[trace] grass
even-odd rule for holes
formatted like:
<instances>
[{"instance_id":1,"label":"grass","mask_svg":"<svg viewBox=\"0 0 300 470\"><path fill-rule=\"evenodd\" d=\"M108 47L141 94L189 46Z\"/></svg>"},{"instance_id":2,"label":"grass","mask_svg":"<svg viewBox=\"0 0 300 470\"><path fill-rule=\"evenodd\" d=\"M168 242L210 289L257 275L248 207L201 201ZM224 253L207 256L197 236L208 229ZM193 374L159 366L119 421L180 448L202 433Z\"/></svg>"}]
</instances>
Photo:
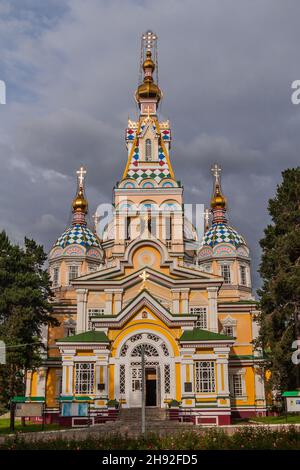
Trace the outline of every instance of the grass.
<instances>
[{"instance_id":1,"label":"grass","mask_svg":"<svg viewBox=\"0 0 300 470\"><path fill-rule=\"evenodd\" d=\"M251 421L254 421L258 423L267 424L286 424L284 423L293 424L300 424L300 415L292 414L288 414L286 417L285 415L279 416L273 416L259 417L255 417L251 418Z\"/></svg>"},{"instance_id":2,"label":"grass","mask_svg":"<svg viewBox=\"0 0 300 470\"><path fill-rule=\"evenodd\" d=\"M42 431L42 424L38 423L28 423L24 426L22 425L21 420L16 420L15 423L15 431L20 433L27 432L37 432ZM3 434L9 434L10 432L10 420L5 418L6 419L0 419L0 435ZM45 424L44 429L45 430L53 430L62 429L59 425L55 424Z\"/></svg>"}]
</instances>

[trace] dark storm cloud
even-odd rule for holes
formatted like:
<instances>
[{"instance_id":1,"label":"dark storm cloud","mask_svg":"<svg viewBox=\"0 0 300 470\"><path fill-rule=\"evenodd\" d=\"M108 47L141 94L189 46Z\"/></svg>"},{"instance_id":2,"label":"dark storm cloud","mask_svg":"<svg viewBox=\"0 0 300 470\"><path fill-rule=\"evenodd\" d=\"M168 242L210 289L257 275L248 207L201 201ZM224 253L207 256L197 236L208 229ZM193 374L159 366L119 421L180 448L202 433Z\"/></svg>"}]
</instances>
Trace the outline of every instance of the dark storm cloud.
<instances>
[{"instance_id":1,"label":"dark storm cloud","mask_svg":"<svg viewBox=\"0 0 300 470\"><path fill-rule=\"evenodd\" d=\"M65 227L70 214L70 203L75 191L74 175L78 166L84 164L88 171L88 193L91 211L101 202L110 202L112 186L121 176L126 160L126 152L123 140L127 117L137 118L132 94L137 84L140 34L151 27L159 36L159 80L165 96L160 110L164 118L170 118L173 132L172 159L176 177L184 182L186 202L208 203L211 193L210 166L217 160L223 168L223 188L229 201L229 220L248 240L256 269L259 259L258 241L267 222L267 200L274 194L282 169L299 164L300 134L300 107L293 106L290 99L292 81L300 78L298 46L299 40L298 24L300 5L298 1L260 0L191 0L139 1L54 0L47 2L15 0L0 3L0 79L6 79L8 104L0 107L0 149L1 225L18 241L26 234L35 238L48 248Z\"/></svg>"}]
</instances>

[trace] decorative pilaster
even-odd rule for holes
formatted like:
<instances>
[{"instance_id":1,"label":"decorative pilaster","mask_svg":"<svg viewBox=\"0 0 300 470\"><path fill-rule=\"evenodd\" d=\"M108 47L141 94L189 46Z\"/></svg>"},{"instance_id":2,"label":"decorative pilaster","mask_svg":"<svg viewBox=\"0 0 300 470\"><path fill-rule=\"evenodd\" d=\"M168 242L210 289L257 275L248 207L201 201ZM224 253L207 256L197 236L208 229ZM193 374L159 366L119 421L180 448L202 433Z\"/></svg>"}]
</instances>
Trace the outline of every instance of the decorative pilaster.
<instances>
[{"instance_id":1,"label":"decorative pilaster","mask_svg":"<svg viewBox=\"0 0 300 470\"><path fill-rule=\"evenodd\" d=\"M37 385L37 396L45 397L46 384L47 368L44 367L40 367L38 370Z\"/></svg>"},{"instance_id":2,"label":"decorative pilaster","mask_svg":"<svg viewBox=\"0 0 300 470\"><path fill-rule=\"evenodd\" d=\"M87 298L88 290L86 289L78 289L76 290L77 294L77 326L76 330L77 334L88 330L87 306Z\"/></svg>"},{"instance_id":3,"label":"decorative pilaster","mask_svg":"<svg viewBox=\"0 0 300 470\"><path fill-rule=\"evenodd\" d=\"M210 331L218 333L218 322L217 301L217 296L218 288L216 287L209 287L207 288L208 296L208 326Z\"/></svg>"},{"instance_id":4,"label":"decorative pilaster","mask_svg":"<svg viewBox=\"0 0 300 470\"><path fill-rule=\"evenodd\" d=\"M106 298L105 303L105 314L110 315L113 313L113 303L112 305L113 297L113 290L107 289L105 289Z\"/></svg>"},{"instance_id":5,"label":"decorative pilaster","mask_svg":"<svg viewBox=\"0 0 300 470\"><path fill-rule=\"evenodd\" d=\"M67 361L63 361L63 365L62 384L62 395L64 396L68 396L73 395L73 360L69 360Z\"/></svg>"},{"instance_id":6,"label":"decorative pilaster","mask_svg":"<svg viewBox=\"0 0 300 470\"><path fill-rule=\"evenodd\" d=\"M173 289L171 290L172 294L172 313L175 314L179 314L180 304L180 291L176 290L178 289Z\"/></svg>"},{"instance_id":7,"label":"decorative pilaster","mask_svg":"<svg viewBox=\"0 0 300 470\"><path fill-rule=\"evenodd\" d=\"M189 312L189 288L187 288L181 290L181 312L184 314L188 314Z\"/></svg>"}]
</instances>

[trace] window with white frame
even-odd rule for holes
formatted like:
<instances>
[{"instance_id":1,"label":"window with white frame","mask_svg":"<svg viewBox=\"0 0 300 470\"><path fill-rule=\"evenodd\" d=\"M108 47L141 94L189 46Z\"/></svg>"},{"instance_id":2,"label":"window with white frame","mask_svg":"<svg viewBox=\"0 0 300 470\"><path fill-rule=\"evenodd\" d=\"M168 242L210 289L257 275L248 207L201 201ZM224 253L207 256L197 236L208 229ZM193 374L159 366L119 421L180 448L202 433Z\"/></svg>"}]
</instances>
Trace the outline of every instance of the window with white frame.
<instances>
[{"instance_id":1,"label":"window with white frame","mask_svg":"<svg viewBox=\"0 0 300 470\"><path fill-rule=\"evenodd\" d=\"M221 264L221 274L224 279L224 283L227 284L231 284L231 275L230 264Z\"/></svg>"},{"instance_id":2,"label":"window with white frame","mask_svg":"<svg viewBox=\"0 0 300 470\"><path fill-rule=\"evenodd\" d=\"M232 386L231 387L233 396L236 397L243 397L244 395L244 379L243 374L239 373L235 373L237 374L232 374L231 378L232 382Z\"/></svg>"},{"instance_id":3,"label":"window with white frame","mask_svg":"<svg viewBox=\"0 0 300 470\"><path fill-rule=\"evenodd\" d=\"M170 366L169 364L165 364L164 367L164 384L165 394L169 394L171 391L171 383L170 370Z\"/></svg>"},{"instance_id":4,"label":"window with white frame","mask_svg":"<svg viewBox=\"0 0 300 470\"><path fill-rule=\"evenodd\" d=\"M247 284L247 269L245 265L240 265L240 281L241 285L246 286Z\"/></svg>"},{"instance_id":5,"label":"window with white frame","mask_svg":"<svg viewBox=\"0 0 300 470\"><path fill-rule=\"evenodd\" d=\"M70 336L74 336L76 332L76 327L73 325L66 325L65 329L66 333L65 335L68 337Z\"/></svg>"},{"instance_id":6,"label":"window with white frame","mask_svg":"<svg viewBox=\"0 0 300 470\"><path fill-rule=\"evenodd\" d=\"M207 308L202 306L191 306L190 309L190 314L197 316L197 320L199 321L199 328L203 329L207 329Z\"/></svg>"},{"instance_id":7,"label":"window with white frame","mask_svg":"<svg viewBox=\"0 0 300 470\"><path fill-rule=\"evenodd\" d=\"M125 394L126 389L125 372L125 365L121 364L123 365L120 365L120 394Z\"/></svg>"},{"instance_id":8,"label":"window with white frame","mask_svg":"<svg viewBox=\"0 0 300 470\"><path fill-rule=\"evenodd\" d=\"M94 363L75 363L75 390L76 394L90 394L94 393L94 376L95 378L94 371Z\"/></svg>"},{"instance_id":9,"label":"window with white frame","mask_svg":"<svg viewBox=\"0 0 300 470\"><path fill-rule=\"evenodd\" d=\"M234 332L235 334L234 327L233 325L224 325L223 328L223 334L225 334L225 335L234 337Z\"/></svg>"},{"instance_id":10,"label":"window with white frame","mask_svg":"<svg viewBox=\"0 0 300 470\"><path fill-rule=\"evenodd\" d=\"M59 268L60 267L56 266L54 268L53 266L52 273L52 283L53 287L57 287L59 284Z\"/></svg>"},{"instance_id":11,"label":"window with white frame","mask_svg":"<svg viewBox=\"0 0 300 470\"><path fill-rule=\"evenodd\" d=\"M77 265L70 265L69 268L69 283L70 285L71 281L79 276L79 266Z\"/></svg>"},{"instance_id":12,"label":"window with white frame","mask_svg":"<svg viewBox=\"0 0 300 470\"><path fill-rule=\"evenodd\" d=\"M89 330L93 329L92 318L96 318L100 316L103 316L105 312L105 309L103 308L89 308L88 311L88 328Z\"/></svg>"},{"instance_id":13,"label":"window with white frame","mask_svg":"<svg viewBox=\"0 0 300 470\"><path fill-rule=\"evenodd\" d=\"M215 363L212 361L195 361L195 389L197 393L214 393L216 389L215 378Z\"/></svg>"}]
</instances>

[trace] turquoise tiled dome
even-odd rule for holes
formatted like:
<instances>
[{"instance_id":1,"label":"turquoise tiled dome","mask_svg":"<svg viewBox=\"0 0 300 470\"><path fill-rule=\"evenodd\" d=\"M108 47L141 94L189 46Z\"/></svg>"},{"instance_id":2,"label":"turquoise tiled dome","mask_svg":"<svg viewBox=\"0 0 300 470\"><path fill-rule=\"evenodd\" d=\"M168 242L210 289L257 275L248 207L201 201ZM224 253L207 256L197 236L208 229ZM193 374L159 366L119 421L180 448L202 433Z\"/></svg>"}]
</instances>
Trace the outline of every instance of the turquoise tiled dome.
<instances>
[{"instance_id":1,"label":"turquoise tiled dome","mask_svg":"<svg viewBox=\"0 0 300 470\"><path fill-rule=\"evenodd\" d=\"M214 223L205 234L202 242L202 246L208 246L213 247L221 243L227 243L231 244L237 248L238 246L242 245L246 245L245 239L237 233L237 231L228 225L223 223Z\"/></svg>"},{"instance_id":2,"label":"turquoise tiled dome","mask_svg":"<svg viewBox=\"0 0 300 470\"><path fill-rule=\"evenodd\" d=\"M99 241L95 235L86 225L77 224L72 226L72 227L68 229L59 237L54 246L59 246L63 248L67 246L75 244L80 245L86 248L90 247L94 247L101 248Z\"/></svg>"}]
</instances>

